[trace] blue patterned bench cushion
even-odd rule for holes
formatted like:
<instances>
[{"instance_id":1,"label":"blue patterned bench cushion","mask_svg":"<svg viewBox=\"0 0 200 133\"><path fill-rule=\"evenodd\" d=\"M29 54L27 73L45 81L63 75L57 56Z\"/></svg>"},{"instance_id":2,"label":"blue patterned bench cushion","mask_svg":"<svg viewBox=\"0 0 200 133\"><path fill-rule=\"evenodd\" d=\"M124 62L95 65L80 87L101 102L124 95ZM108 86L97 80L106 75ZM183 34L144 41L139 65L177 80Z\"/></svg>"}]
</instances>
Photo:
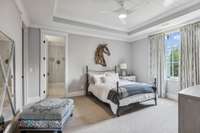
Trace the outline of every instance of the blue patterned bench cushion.
<instances>
[{"instance_id":1,"label":"blue patterned bench cushion","mask_svg":"<svg viewBox=\"0 0 200 133\"><path fill-rule=\"evenodd\" d=\"M49 98L44 100L43 100L32 105L24 109L19 118L19 127L22 128L62 128L62 126L68 117L72 114L74 106L74 103L72 99L64 98Z\"/></svg>"},{"instance_id":2,"label":"blue patterned bench cushion","mask_svg":"<svg viewBox=\"0 0 200 133\"><path fill-rule=\"evenodd\" d=\"M48 120L21 120L20 119L19 124L20 129L61 129L63 124L59 121L57 120L52 120L54 121Z\"/></svg>"}]
</instances>

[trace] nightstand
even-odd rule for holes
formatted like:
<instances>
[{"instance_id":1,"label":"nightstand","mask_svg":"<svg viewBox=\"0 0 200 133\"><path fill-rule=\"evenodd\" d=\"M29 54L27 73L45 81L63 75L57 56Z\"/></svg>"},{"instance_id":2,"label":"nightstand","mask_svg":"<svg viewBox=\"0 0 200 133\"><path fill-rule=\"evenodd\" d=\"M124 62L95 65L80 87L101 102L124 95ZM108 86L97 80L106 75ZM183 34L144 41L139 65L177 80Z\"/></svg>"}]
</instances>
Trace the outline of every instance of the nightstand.
<instances>
[{"instance_id":1,"label":"nightstand","mask_svg":"<svg viewBox=\"0 0 200 133\"><path fill-rule=\"evenodd\" d=\"M135 75L132 75L128 76L120 76L120 79L127 80L131 81L136 82L136 76Z\"/></svg>"}]
</instances>

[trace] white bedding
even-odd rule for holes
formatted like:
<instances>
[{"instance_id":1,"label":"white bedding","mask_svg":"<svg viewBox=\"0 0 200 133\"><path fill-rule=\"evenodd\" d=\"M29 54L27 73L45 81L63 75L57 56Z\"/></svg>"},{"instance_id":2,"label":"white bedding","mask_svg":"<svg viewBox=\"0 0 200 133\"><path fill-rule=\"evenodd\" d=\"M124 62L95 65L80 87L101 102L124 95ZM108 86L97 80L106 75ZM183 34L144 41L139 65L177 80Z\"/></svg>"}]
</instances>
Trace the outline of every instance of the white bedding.
<instances>
[{"instance_id":1,"label":"white bedding","mask_svg":"<svg viewBox=\"0 0 200 133\"><path fill-rule=\"evenodd\" d=\"M111 89L116 89L117 87L116 88L116 83L111 84L111 83L109 84L100 84L96 85L94 84L90 84L88 90L90 92L94 95L100 100L104 102L109 104L111 108L113 113L116 114L117 110L117 105L113 103L111 103L113 102L107 99L108 94ZM140 94L128 97L121 100L120 101L120 106L124 106L129 104L137 102L141 102L146 99L154 98L155 96L155 94L153 93L147 93L145 94ZM129 84L133 84L137 82L131 82L127 80L119 80L119 86L127 85Z\"/></svg>"}]
</instances>

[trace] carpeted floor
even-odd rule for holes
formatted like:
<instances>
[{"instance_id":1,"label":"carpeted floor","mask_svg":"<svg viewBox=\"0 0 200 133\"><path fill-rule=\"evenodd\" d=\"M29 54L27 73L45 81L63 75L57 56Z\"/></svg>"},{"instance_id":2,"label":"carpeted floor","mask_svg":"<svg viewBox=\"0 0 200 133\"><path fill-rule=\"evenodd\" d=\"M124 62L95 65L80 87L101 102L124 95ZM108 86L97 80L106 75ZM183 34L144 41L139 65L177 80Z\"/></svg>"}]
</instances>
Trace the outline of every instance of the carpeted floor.
<instances>
[{"instance_id":1,"label":"carpeted floor","mask_svg":"<svg viewBox=\"0 0 200 133\"><path fill-rule=\"evenodd\" d=\"M147 102L141 105L136 105L128 113L124 113L121 117L113 117L111 112L109 108L105 105L101 103L97 100L92 98L82 97L74 97L75 103L75 111L73 117L69 119L64 128L64 133L178 133L178 107L177 102L172 101L167 99L159 99L158 106L152 106L153 102Z\"/></svg>"}]
</instances>

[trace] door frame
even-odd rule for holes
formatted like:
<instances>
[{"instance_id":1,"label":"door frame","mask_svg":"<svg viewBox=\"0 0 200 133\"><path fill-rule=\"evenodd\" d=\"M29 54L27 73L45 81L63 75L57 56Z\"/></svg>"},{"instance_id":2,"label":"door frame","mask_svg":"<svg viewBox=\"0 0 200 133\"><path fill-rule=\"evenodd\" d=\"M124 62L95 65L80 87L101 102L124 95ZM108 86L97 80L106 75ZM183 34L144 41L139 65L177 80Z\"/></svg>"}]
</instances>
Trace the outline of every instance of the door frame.
<instances>
[{"instance_id":1,"label":"door frame","mask_svg":"<svg viewBox=\"0 0 200 133\"><path fill-rule=\"evenodd\" d=\"M65 32L55 31L53 30L41 29L41 45L42 45L45 38L45 35L60 36L65 38L65 96L66 98L69 94L68 87L68 62L69 54L68 49L69 45L68 41L69 43L68 39L69 41L69 34ZM41 95L43 91L40 87L40 98L42 98L42 95ZM40 75L43 73L40 71ZM41 54L42 50L41 52L40 50L40 56ZM40 69L41 70L41 66L40 65ZM42 58L41 56L40 59ZM40 84L41 87L41 82ZM39 80L41 81L41 79ZM45 91L47 92L47 90ZM47 93L45 94L47 95Z\"/></svg>"}]
</instances>

